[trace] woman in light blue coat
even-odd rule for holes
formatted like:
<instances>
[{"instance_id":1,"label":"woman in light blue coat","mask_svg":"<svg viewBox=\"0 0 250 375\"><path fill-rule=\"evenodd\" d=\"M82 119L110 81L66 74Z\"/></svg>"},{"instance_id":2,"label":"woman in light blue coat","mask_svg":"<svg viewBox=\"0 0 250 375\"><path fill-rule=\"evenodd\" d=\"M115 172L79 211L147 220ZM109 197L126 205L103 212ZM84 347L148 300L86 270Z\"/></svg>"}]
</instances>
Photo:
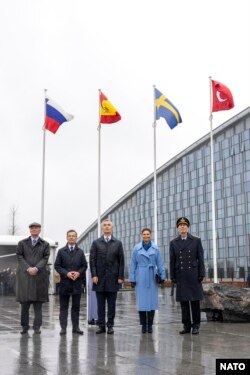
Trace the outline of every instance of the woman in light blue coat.
<instances>
[{"instance_id":1,"label":"woman in light blue coat","mask_svg":"<svg viewBox=\"0 0 250 375\"><path fill-rule=\"evenodd\" d=\"M156 279L157 274L159 277L159 282L163 284L166 276L164 265L159 249L151 240L151 230L148 228L143 228L141 232L142 240L140 243L135 246L133 251L130 266L130 274L129 279L133 288L135 288L137 309L139 313L140 323L142 326L142 333L152 333L152 328L155 310L159 308L158 301L158 287Z\"/></svg>"}]
</instances>

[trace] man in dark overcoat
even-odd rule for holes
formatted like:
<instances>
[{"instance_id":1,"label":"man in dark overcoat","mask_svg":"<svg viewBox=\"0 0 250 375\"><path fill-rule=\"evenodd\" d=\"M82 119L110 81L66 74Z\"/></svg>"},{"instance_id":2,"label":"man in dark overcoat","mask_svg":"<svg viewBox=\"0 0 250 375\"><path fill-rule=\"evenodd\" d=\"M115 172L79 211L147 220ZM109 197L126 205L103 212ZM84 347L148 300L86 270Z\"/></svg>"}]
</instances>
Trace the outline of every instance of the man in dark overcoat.
<instances>
[{"instance_id":1,"label":"man in dark overcoat","mask_svg":"<svg viewBox=\"0 0 250 375\"><path fill-rule=\"evenodd\" d=\"M103 235L92 243L90 251L90 267L93 285L93 289L96 293L97 300L98 320L99 329L95 332L99 334L106 332L106 300L108 309L107 320L108 334L114 334L114 328L113 330L115 316L117 292L121 287L124 280L124 255L122 243L112 235L112 222L108 219L104 219L101 224L101 227Z\"/></svg>"},{"instance_id":2,"label":"man in dark overcoat","mask_svg":"<svg viewBox=\"0 0 250 375\"><path fill-rule=\"evenodd\" d=\"M182 217L177 220L176 224L179 234L177 237L170 242L170 247L169 251L170 257L170 277L172 282L176 283L176 301L179 301L181 305L183 330L178 333L182 334L190 333L192 327L192 334L199 334L200 318L200 301L203 297L202 281L205 275L204 259L203 250L201 239L188 233L190 224L189 219Z\"/></svg>"},{"instance_id":3,"label":"man in dark overcoat","mask_svg":"<svg viewBox=\"0 0 250 375\"><path fill-rule=\"evenodd\" d=\"M66 246L60 249L57 254L54 266L56 271L60 274L59 292L60 304L60 313L59 317L61 329L60 335L65 335L66 333L68 316L69 301L71 295L72 301L71 314L72 328L72 332L78 334L83 334L83 331L79 327L79 322L80 302L82 291L82 283L87 267L87 262L83 250L78 247L76 243L77 239L77 232L72 229L67 231L67 242Z\"/></svg>"},{"instance_id":4,"label":"man in dark overcoat","mask_svg":"<svg viewBox=\"0 0 250 375\"><path fill-rule=\"evenodd\" d=\"M50 254L50 248L49 243L42 239L39 235L41 231L41 224L34 222L29 225L30 237L26 238L18 243L16 252L18 263L16 278L16 299L21 305L21 323L22 329L21 334L26 334L29 329L29 309L31 304L33 304L34 312L34 317L33 328L35 333L40 334L41 332L40 328L42 325L42 304L48 301L49 276L46 267Z\"/></svg>"}]
</instances>

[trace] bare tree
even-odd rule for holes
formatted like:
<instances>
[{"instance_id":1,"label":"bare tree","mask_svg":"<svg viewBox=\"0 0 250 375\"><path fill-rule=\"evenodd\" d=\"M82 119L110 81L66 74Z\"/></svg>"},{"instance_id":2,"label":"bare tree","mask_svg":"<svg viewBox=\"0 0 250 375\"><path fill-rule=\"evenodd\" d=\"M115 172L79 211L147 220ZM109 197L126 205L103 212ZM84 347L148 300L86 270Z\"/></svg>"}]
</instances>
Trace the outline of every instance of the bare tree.
<instances>
[{"instance_id":1,"label":"bare tree","mask_svg":"<svg viewBox=\"0 0 250 375\"><path fill-rule=\"evenodd\" d=\"M16 223L17 219L17 214L18 210L16 206L13 205L12 207L11 205L10 212L11 226L9 227L8 232L11 235L17 235L18 233L18 227Z\"/></svg>"}]
</instances>

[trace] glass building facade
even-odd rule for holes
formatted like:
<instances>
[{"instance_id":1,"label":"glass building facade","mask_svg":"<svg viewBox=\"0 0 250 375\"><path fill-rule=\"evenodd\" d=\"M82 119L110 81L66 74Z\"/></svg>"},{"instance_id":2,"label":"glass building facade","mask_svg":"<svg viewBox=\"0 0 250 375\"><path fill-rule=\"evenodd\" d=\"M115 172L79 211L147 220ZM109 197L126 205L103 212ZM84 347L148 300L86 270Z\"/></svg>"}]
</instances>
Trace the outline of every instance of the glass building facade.
<instances>
[{"instance_id":1,"label":"glass building facade","mask_svg":"<svg viewBox=\"0 0 250 375\"><path fill-rule=\"evenodd\" d=\"M213 131L214 149L214 167L216 222L217 261L219 277L229 277L232 272L239 277L244 277L245 272L249 272L250 254L249 250L250 244L250 106L243 111L218 127ZM200 237L203 244L207 274L211 276L213 271L211 180L210 133L208 134L176 156L157 170L158 244L163 255L166 268L169 269L169 242L177 233L175 224L178 217L186 216L191 222L190 233ZM112 206L101 217L108 218L114 223L114 235L123 242L126 261L126 278L128 275L128 269L132 252L134 245L140 241L140 230L146 226L154 229L153 174L136 186ZM89 252L92 241L97 238L97 220L82 233L78 240L79 245L85 253Z\"/></svg>"}]
</instances>

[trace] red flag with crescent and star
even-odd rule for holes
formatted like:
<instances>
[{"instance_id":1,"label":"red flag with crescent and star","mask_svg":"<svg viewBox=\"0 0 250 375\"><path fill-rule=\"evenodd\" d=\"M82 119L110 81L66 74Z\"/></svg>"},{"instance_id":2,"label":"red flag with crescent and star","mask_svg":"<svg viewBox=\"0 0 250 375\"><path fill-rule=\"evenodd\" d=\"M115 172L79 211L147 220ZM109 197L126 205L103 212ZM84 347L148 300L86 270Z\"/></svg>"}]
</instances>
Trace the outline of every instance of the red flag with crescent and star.
<instances>
[{"instance_id":1,"label":"red flag with crescent and star","mask_svg":"<svg viewBox=\"0 0 250 375\"><path fill-rule=\"evenodd\" d=\"M232 94L228 87L221 83L217 81L211 80L212 84L212 95L213 99L212 108L212 112L215 112L224 110L228 110L234 107L234 102Z\"/></svg>"},{"instance_id":2,"label":"red flag with crescent and star","mask_svg":"<svg viewBox=\"0 0 250 375\"><path fill-rule=\"evenodd\" d=\"M121 116L120 115L116 109L108 99L101 91L100 94L100 123L103 124L111 124L117 122L121 120Z\"/></svg>"}]
</instances>

